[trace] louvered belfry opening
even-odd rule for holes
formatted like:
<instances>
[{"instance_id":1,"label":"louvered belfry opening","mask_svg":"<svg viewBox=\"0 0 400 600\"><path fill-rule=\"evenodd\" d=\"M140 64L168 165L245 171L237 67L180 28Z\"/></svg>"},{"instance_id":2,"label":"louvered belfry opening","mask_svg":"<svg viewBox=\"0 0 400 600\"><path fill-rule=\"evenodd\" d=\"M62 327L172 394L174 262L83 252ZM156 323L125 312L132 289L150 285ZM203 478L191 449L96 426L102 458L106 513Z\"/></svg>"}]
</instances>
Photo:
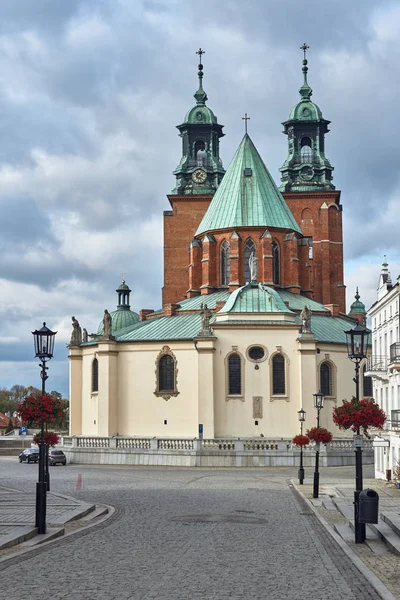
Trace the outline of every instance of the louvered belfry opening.
<instances>
[{"instance_id":1,"label":"louvered belfry opening","mask_svg":"<svg viewBox=\"0 0 400 600\"><path fill-rule=\"evenodd\" d=\"M229 356L228 363L228 395L241 395L242 391L241 372L241 359L238 354L234 353Z\"/></svg>"},{"instance_id":2,"label":"louvered belfry opening","mask_svg":"<svg viewBox=\"0 0 400 600\"><path fill-rule=\"evenodd\" d=\"M173 358L169 355L165 355L160 358L159 365L159 391L170 391L174 390L174 362Z\"/></svg>"}]
</instances>

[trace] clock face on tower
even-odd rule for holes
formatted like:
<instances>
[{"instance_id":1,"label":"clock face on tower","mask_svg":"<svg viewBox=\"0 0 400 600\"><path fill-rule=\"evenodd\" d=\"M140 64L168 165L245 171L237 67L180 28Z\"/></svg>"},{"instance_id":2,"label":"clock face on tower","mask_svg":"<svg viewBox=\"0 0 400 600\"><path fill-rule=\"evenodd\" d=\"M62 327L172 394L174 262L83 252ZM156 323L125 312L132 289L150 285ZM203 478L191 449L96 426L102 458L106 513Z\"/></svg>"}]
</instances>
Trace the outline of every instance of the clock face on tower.
<instances>
[{"instance_id":1,"label":"clock face on tower","mask_svg":"<svg viewBox=\"0 0 400 600\"><path fill-rule=\"evenodd\" d=\"M196 183L203 183L206 181L207 177L207 175L205 171L201 169L197 169L193 172L192 177L193 181Z\"/></svg>"},{"instance_id":2,"label":"clock face on tower","mask_svg":"<svg viewBox=\"0 0 400 600\"><path fill-rule=\"evenodd\" d=\"M304 166L300 171L300 175L302 179L306 180L310 180L312 179L314 175L314 171L312 167L308 166Z\"/></svg>"}]
</instances>

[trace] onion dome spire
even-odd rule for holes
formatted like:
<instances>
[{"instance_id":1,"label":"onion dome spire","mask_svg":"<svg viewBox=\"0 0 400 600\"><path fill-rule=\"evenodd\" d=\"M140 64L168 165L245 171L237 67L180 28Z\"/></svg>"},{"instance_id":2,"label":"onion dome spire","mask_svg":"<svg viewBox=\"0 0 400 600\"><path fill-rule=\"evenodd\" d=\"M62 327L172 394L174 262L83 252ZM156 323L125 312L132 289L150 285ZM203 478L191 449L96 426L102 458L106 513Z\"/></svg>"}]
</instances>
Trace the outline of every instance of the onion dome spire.
<instances>
[{"instance_id":1,"label":"onion dome spire","mask_svg":"<svg viewBox=\"0 0 400 600\"><path fill-rule=\"evenodd\" d=\"M204 74L203 75L202 55L206 53L202 48L198 48L200 49L195 53L199 55L198 75L199 81L199 87L194 96L197 106L204 106L208 99L207 95L202 86L202 81Z\"/></svg>"},{"instance_id":2,"label":"onion dome spire","mask_svg":"<svg viewBox=\"0 0 400 600\"><path fill-rule=\"evenodd\" d=\"M306 43L302 43L304 44L299 48L304 51L304 57L302 63L303 65L302 70L304 79L303 84L300 89L299 92L304 101L310 100L312 94L312 90L308 83L307 79L308 67L308 62L306 56L307 49L309 49L309 47Z\"/></svg>"},{"instance_id":3,"label":"onion dome spire","mask_svg":"<svg viewBox=\"0 0 400 600\"><path fill-rule=\"evenodd\" d=\"M360 323L365 324L366 320L366 309L364 303L360 301L360 296L358 287L357 285L355 297L355 302L353 302L350 308L349 316L350 316L358 320Z\"/></svg>"}]
</instances>

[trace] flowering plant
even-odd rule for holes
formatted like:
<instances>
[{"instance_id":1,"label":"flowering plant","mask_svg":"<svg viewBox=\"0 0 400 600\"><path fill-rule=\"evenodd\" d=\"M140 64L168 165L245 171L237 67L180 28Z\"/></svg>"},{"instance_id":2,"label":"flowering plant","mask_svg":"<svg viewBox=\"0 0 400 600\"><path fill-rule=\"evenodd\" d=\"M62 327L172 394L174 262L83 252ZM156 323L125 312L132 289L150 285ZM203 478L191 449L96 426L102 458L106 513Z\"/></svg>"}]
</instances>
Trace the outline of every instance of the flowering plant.
<instances>
[{"instance_id":1,"label":"flowering plant","mask_svg":"<svg viewBox=\"0 0 400 600\"><path fill-rule=\"evenodd\" d=\"M33 393L28 396L18 405L17 412L24 423L39 424L43 422L47 423L51 423L60 418L63 414L63 406L59 399L46 394L42 395L41 393Z\"/></svg>"},{"instance_id":2,"label":"flowering plant","mask_svg":"<svg viewBox=\"0 0 400 600\"><path fill-rule=\"evenodd\" d=\"M292 443L295 445L299 447L305 446L309 444L310 442L310 438L306 435L297 435L293 438Z\"/></svg>"},{"instance_id":3,"label":"flowering plant","mask_svg":"<svg viewBox=\"0 0 400 600\"><path fill-rule=\"evenodd\" d=\"M355 433L359 434L361 428L364 434L368 437L368 427L374 427L382 430L386 418L386 414L378 405L373 398L357 400L354 396L350 401L344 400L342 405L333 409L333 421L342 430L352 429Z\"/></svg>"},{"instance_id":4,"label":"flowering plant","mask_svg":"<svg viewBox=\"0 0 400 600\"><path fill-rule=\"evenodd\" d=\"M314 427L312 428L306 432L309 439L317 443L321 443L326 444L332 441L332 434L327 429L319 427Z\"/></svg>"},{"instance_id":5,"label":"flowering plant","mask_svg":"<svg viewBox=\"0 0 400 600\"><path fill-rule=\"evenodd\" d=\"M57 433L53 432L46 431L45 433L44 431L44 442L49 446L53 446L57 445L59 441L59 437ZM39 444L41 440L41 435L42 434L38 433L34 435L33 440L34 443Z\"/></svg>"}]
</instances>

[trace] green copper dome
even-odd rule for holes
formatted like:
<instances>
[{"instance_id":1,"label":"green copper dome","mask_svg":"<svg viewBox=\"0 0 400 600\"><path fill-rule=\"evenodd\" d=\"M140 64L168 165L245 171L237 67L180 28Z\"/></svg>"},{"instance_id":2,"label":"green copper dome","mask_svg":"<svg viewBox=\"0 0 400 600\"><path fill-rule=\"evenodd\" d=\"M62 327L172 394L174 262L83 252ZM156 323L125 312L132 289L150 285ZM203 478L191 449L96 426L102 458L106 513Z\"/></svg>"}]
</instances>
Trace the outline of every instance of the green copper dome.
<instances>
[{"instance_id":1,"label":"green copper dome","mask_svg":"<svg viewBox=\"0 0 400 600\"><path fill-rule=\"evenodd\" d=\"M289 120L300 120L305 121L318 120L322 119L322 113L319 107L308 99L309 100L302 100L297 104L293 108L289 116Z\"/></svg>"},{"instance_id":2,"label":"green copper dome","mask_svg":"<svg viewBox=\"0 0 400 600\"><path fill-rule=\"evenodd\" d=\"M366 314L366 310L365 306L360 300L360 296L358 290L358 286L356 289L355 299L357 300L351 304L349 315L354 314Z\"/></svg>"},{"instance_id":3,"label":"green copper dome","mask_svg":"<svg viewBox=\"0 0 400 600\"><path fill-rule=\"evenodd\" d=\"M112 335L115 335L120 330L133 325L137 323L140 319L138 314L130 310L129 299L131 290L123 279L122 282L116 291L118 296L118 303L117 310L111 312L112 328L111 326ZM103 320L99 323L97 334L103 336L104 330Z\"/></svg>"},{"instance_id":4,"label":"green copper dome","mask_svg":"<svg viewBox=\"0 0 400 600\"><path fill-rule=\"evenodd\" d=\"M294 314L286 305L277 292L273 289L258 283L251 282L239 288L232 293L226 303L220 311L224 313L228 312L233 313L285 313Z\"/></svg>"},{"instance_id":5,"label":"green copper dome","mask_svg":"<svg viewBox=\"0 0 400 600\"><path fill-rule=\"evenodd\" d=\"M217 123L217 118L209 107L205 105L196 105L188 111L184 119L184 123L191 124L210 124Z\"/></svg>"}]
</instances>

